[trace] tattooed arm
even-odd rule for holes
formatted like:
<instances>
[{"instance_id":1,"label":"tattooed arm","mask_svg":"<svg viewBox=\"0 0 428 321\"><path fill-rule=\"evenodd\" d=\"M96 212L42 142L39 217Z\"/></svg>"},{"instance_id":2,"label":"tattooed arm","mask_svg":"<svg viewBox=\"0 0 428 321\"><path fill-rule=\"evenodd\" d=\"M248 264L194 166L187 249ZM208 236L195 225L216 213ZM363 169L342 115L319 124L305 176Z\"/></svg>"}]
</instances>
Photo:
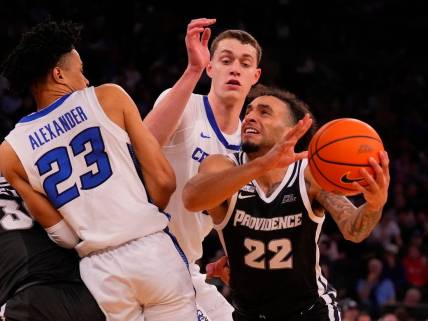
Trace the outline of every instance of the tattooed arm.
<instances>
[{"instance_id":1,"label":"tattooed arm","mask_svg":"<svg viewBox=\"0 0 428 321\"><path fill-rule=\"evenodd\" d=\"M338 226L345 239L355 242L360 242L369 236L381 217L382 207L376 210L372 210L367 203L364 204L357 209L346 197L338 195L321 190L316 199L331 215Z\"/></svg>"},{"instance_id":2,"label":"tattooed arm","mask_svg":"<svg viewBox=\"0 0 428 321\"><path fill-rule=\"evenodd\" d=\"M361 172L369 184L366 188L355 182L354 186L363 194L366 201L363 205L357 208L345 197L324 191L320 189L316 190L312 186L317 184L311 184L311 188L315 199L331 214L343 235L346 239L355 242L360 242L369 236L381 217L383 207L386 202L389 183L389 172L388 167L389 161L386 152L380 152L381 166L371 157L369 161L374 170L376 178L373 178L364 168ZM308 180L313 180L312 175L307 175Z\"/></svg>"}]
</instances>

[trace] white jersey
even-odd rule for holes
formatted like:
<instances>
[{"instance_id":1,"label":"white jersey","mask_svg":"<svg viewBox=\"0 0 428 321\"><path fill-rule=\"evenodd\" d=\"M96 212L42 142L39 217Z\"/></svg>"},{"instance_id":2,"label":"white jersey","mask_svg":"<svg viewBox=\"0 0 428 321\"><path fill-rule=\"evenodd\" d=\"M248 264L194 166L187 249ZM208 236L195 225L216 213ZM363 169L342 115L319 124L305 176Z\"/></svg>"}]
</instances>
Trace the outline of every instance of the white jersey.
<instances>
[{"instance_id":1,"label":"white jersey","mask_svg":"<svg viewBox=\"0 0 428 321\"><path fill-rule=\"evenodd\" d=\"M21 160L33 189L45 195L57 209L82 240L76 247L80 255L84 256L93 251L113 247L164 229L168 223L168 218L149 202L144 185L138 174L128 134L121 128L111 121L100 106L93 87L63 96L46 108L22 118L6 139Z\"/></svg>"},{"instance_id":2,"label":"white jersey","mask_svg":"<svg viewBox=\"0 0 428 321\"><path fill-rule=\"evenodd\" d=\"M185 209L182 199L182 191L187 181L197 174L200 163L210 154L224 154L240 150L240 122L235 134L229 135L222 133L217 124L211 107L206 96L192 94L190 97L177 129L169 142L163 149L166 156L174 169L177 182L177 187L171 198L166 210L172 217L170 224L170 229L175 236L190 262L194 262L202 256L202 241L214 226L210 216L202 213L192 213ZM167 94L168 90L160 95L155 105ZM200 197L204 197L204 191L201 191Z\"/></svg>"}]
</instances>

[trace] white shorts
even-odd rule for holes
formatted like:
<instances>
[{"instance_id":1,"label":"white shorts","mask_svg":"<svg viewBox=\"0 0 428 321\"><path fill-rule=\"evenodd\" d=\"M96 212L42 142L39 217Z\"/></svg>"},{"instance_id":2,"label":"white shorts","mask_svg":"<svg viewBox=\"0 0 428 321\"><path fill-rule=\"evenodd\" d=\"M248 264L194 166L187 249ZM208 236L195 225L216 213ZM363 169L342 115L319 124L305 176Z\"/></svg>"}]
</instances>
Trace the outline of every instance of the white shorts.
<instances>
[{"instance_id":1,"label":"white shorts","mask_svg":"<svg viewBox=\"0 0 428 321\"><path fill-rule=\"evenodd\" d=\"M193 321L197 320L197 315L195 301L195 294L188 269L169 235L164 232L158 232L151 235L124 244L116 248L98 252L83 258L80 263L80 269L81 277L107 317L107 321L139 321L143 320L150 321Z\"/></svg>"},{"instance_id":2,"label":"white shorts","mask_svg":"<svg viewBox=\"0 0 428 321\"><path fill-rule=\"evenodd\" d=\"M232 321L232 313L234 309L217 289L216 286L206 283L206 275L201 273L200 272L200 267L194 263L190 263L189 268L196 293L196 302L198 310L198 320L207 321Z\"/></svg>"}]
</instances>

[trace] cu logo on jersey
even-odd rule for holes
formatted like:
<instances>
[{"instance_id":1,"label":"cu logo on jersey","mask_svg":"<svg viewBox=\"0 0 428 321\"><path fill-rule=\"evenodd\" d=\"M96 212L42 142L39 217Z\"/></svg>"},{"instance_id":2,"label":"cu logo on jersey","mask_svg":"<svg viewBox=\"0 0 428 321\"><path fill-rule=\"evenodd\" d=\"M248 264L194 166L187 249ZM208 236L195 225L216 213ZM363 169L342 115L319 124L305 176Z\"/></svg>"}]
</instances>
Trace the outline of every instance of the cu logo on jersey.
<instances>
[{"instance_id":1,"label":"cu logo on jersey","mask_svg":"<svg viewBox=\"0 0 428 321\"><path fill-rule=\"evenodd\" d=\"M204 151L199 147L198 147L193 151L192 156L192 158L200 163L208 156L210 155Z\"/></svg>"},{"instance_id":2,"label":"cu logo on jersey","mask_svg":"<svg viewBox=\"0 0 428 321\"><path fill-rule=\"evenodd\" d=\"M210 321L200 309L197 309L197 315L198 321Z\"/></svg>"}]
</instances>

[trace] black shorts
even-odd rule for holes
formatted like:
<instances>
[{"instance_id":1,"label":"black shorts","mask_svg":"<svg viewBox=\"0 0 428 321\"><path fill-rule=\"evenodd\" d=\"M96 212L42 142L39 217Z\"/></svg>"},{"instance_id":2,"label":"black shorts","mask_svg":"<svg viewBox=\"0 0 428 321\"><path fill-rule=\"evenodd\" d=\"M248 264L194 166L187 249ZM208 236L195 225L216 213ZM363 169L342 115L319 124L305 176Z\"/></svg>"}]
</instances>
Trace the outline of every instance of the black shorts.
<instances>
[{"instance_id":1,"label":"black shorts","mask_svg":"<svg viewBox=\"0 0 428 321\"><path fill-rule=\"evenodd\" d=\"M323 299L320 298L311 304L308 304L306 308L297 313L291 315L285 311L275 311L274 315L254 314L248 315L236 308L233 313L233 321L285 321L283 320L291 321L340 321L341 319L339 309L335 306L330 312L328 307Z\"/></svg>"},{"instance_id":2,"label":"black shorts","mask_svg":"<svg viewBox=\"0 0 428 321\"><path fill-rule=\"evenodd\" d=\"M5 311L5 317L6 321L106 321L105 317L98 305L88 290L83 283L55 283L34 285L19 292L7 301Z\"/></svg>"}]
</instances>

